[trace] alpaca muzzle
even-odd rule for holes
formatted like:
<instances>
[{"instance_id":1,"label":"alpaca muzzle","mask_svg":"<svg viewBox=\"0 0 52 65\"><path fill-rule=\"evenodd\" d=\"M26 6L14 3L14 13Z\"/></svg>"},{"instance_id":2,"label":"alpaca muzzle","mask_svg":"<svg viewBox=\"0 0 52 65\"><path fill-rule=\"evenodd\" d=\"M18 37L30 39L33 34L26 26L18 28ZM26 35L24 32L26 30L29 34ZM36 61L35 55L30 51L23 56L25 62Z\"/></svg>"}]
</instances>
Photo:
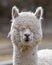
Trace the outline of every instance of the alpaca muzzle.
<instances>
[{"instance_id":1,"label":"alpaca muzzle","mask_svg":"<svg viewBox=\"0 0 52 65\"><path fill-rule=\"evenodd\" d=\"M25 42L28 42L30 40L29 36L30 38L30 34L25 34Z\"/></svg>"}]
</instances>

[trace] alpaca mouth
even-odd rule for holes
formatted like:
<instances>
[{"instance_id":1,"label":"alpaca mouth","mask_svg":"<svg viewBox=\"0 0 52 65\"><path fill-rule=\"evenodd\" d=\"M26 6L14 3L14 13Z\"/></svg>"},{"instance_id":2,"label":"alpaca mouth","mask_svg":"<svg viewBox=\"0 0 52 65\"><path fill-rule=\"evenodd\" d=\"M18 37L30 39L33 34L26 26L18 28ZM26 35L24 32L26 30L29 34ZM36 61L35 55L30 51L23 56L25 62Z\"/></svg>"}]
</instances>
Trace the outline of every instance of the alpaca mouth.
<instances>
[{"instance_id":1,"label":"alpaca mouth","mask_svg":"<svg viewBox=\"0 0 52 65\"><path fill-rule=\"evenodd\" d=\"M29 38L27 38L29 37L25 38L25 42L29 42Z\"/></svg>"}]
</instances>

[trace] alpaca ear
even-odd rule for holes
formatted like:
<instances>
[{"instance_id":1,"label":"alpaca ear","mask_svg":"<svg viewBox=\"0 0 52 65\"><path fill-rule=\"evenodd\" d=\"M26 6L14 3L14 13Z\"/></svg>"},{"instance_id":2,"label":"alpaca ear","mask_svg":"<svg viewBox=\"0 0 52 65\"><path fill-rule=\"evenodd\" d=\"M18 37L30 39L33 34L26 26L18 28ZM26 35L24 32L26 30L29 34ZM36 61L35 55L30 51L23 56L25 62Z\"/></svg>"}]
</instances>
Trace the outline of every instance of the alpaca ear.
<instances>
[{"instance_id":1,"label":"alpaca ear","mask_svg":"<svg viewBox=\"0 0 52 65\"><path fill-rule=\"evenodd\" d=\"M16 18L19 14L19 9L15 6L13 6L12 11L12 18Z\"/></svg>"},{"instance_id":2,"label":"alpaca ear","mask_svg":"<svg viewBox=\"0 0 52 65\"><path fill-rule=\"evenodd\" d=\"M35 12L35 16L39 19L43 19L43 16L42 18L43 14L43 8L42 7L38 7Z\"/></svg>"}]
</instances>

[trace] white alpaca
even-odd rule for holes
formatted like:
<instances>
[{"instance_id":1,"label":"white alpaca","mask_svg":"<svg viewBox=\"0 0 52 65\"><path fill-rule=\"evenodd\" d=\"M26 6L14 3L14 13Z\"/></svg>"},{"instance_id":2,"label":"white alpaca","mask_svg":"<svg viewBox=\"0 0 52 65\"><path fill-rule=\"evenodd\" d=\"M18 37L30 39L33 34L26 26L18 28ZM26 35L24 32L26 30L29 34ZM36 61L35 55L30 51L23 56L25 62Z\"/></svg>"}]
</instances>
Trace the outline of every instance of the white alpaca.
<instances>
[{"instance_id":1,"label":"white alpaca","mask_svg":"<svg viewBox=\"0 0 52 65\"><path fill-rule=\"evenodd\" d=\"M43 13L43 11L42 7L39 7L37 8L35 13L29 12L23 12L19 13L19 10L15 5L12 9L12 20L11 29L9 35L11 36L11 40L13 45L13 65L38 65L38 63L40 63L39 65L43 65L45 64L41 64L41 61L40 62L41 59L40 57L40 60L39 60L38 56L39 58L40 56L39 52L37 55L38 49L38 45L40 42L42 38L42 34L41 21ZM39 53L39 56L38 55Z\"/></svg>"}]
</instances>

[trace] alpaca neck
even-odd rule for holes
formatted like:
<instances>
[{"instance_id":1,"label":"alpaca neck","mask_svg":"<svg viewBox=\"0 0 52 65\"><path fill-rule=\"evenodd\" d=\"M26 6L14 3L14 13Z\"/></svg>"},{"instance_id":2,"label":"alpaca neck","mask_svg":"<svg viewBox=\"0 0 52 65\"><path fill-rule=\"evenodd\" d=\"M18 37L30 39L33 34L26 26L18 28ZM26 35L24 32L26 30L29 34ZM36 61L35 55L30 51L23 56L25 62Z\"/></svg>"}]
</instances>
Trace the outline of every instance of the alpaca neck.
<instances>
[{"instance_id":1,"label":"alpaca neck","mask_svg":"<svg viewBox=\"0 0 52 65\"><path fill-rule=\"evenodd\" d=\"M13 50L13 65L38 65L38 64L37 51L37 47L33 49L27 50L26 52L22 52L22 54L17 47L17 46L14 45Z\"/></svg>"}]
</instances>

